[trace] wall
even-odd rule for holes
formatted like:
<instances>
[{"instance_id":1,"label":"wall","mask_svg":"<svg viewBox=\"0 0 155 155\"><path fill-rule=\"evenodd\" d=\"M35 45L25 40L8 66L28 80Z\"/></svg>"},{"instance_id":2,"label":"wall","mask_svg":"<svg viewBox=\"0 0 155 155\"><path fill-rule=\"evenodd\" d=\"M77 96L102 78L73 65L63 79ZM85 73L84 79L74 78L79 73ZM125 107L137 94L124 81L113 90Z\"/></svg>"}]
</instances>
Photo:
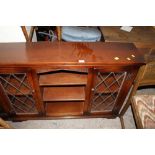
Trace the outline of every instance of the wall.
<instances>
[{"instance_id":1,"label":"wall","mask_svg":"<svg viewBox=\"0 0 155 155\"><path fill-rule=\"evenodd\" d=\"M37 39L36 32L34 31L32 39L32 42L37 42ZM25 26L28 34L29 35L31 28L31 26Z\"/></svg>"},{"instance_id":2,"label":"wall","mask_svg":"<svg viewBox=\"0 0 155 155\"><path fill-rule=\"evenodd\" d=\"M20 26L0 26L0 42L26 42L25 36L24 35Z\"/></svg>"}]
</instances>

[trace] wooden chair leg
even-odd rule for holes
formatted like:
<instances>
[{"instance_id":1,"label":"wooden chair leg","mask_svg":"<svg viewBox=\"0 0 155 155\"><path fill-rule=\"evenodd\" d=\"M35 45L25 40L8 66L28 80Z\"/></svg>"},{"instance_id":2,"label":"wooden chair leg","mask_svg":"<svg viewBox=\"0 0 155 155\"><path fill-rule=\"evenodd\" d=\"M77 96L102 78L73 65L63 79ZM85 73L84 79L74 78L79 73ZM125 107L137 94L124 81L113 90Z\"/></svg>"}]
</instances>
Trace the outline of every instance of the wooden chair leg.
<instances>
[{"instance_id":1,"label":"wooden chair leg","mask_svg":"<svg viewBox=\"0 0 155 155\"><path fill-rule=\"evenodd\" d=\"M120 113L119 115L122 116L124 116L125 113L129 107L131 103L129 101L123 108Z\"/></svg>"},{"instance_id":2,"label":"wooden chair leg","mask_svg":"<svg viewBox=\"0 0 155 155\"><path fill-rule=\"evenodd\" d=\"M58 41L61 41L61 26L57 26L56 29L57 29Z\"/></svg>"},{"instance_id":3,"label":"wooden chair leg","mask_svg":"<svg viewBox=\"0 0 155 155\"><path fill-rule=\"evenodd\" d=\"M2 119L0 117L0 126L2 126L2 128L9 129L14 128L12 127Z\"/></svg>"},{"instance_id":4,"label":"wooden chair leg","mask_svg":"<svg viewBox=\"0 0 155 155\"><path fill-rule=\"evenodd\" d=\"M125 129L124 121L123 117L125 113L129 107L130 106L130 102L128 102L123 108L120 113L119 116L122 129Z\"/></svg>"},{"instance_id":5,"label":"wooden chair leg","mask_svg":"<svg viewBox=\"0 0 155 155\"><path fill-rule=\"evenodd\" d=\"M119 116L122 129L125 129L124 121L123 116Z\"/></svg>"}]
</instances>

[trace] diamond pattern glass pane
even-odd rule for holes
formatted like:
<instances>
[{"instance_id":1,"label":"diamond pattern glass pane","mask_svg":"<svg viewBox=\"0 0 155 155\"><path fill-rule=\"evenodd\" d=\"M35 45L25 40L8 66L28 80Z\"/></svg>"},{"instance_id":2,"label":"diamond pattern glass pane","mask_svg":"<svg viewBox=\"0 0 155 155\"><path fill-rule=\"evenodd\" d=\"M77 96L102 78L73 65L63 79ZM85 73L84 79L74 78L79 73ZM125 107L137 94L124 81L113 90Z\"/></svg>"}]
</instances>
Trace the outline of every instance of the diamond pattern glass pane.
<instances>
[{"instance_id":1,"label":"diamond pattern glass pane","mask_svg":"<svg viewBox=\"0 0 155 155\"><path fill-rule=\"evenodd\" d=\"M113 72L107 73L97 72L97 74L94 80L94 88L92 90L92 98L91 103L92 101L92 106L91 110L92 112L96 112L111 111L113 108L117 98L118 94L123 82L126 75L126 72L121 73L123 72L117 73Z\"/></svg>"},{"instance_id":2,"label":"diamond pattern glass pane","mask_svg":"<svg viewBox=\"0 0 155 155\"><path fill-rule=\"evenodd\" d=\"M14 74L0 74L0 82L5 91L5 92L7 95L13 108L16 113L37 113L37 111L35 107L35 102L33 98L33 94L32 89L29 84L27 78L26 73L18 73Z\"/></svg>"}]
</instances>

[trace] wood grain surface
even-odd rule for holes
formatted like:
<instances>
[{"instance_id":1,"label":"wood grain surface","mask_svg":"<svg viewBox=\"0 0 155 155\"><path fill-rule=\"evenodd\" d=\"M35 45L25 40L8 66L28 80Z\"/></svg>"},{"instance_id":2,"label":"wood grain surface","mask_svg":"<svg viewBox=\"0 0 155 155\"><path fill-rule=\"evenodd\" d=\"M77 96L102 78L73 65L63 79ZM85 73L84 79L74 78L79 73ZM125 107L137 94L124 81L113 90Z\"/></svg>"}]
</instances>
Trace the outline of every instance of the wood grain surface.
<instances>
[{"instance_id":1,"label":"wood grain surface","mask_svg":"<svg viewBox=\"0 0 155 155\"><path fill-rule=\"evenodd\" d=\"M37 43L1 43L0 46L0 65L1 67L12 66L40 66L40 67L44 65L80 65L94 65L121 64L134 64L143 63L143 58L142 54L138 51L134 45L130 43L105 43L101 42L91 43L80 43L58 42L53 42L55 43L47 42L39 42Z\"/></svg>"}]
</instances>

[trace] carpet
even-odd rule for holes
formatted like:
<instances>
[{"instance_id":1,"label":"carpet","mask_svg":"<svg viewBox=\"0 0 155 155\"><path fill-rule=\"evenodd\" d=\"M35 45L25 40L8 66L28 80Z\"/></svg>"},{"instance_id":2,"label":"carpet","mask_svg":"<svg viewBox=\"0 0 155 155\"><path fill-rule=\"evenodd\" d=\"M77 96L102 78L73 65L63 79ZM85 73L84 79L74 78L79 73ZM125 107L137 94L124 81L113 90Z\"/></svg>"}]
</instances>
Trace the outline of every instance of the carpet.
<instances>
[{"instance_id":1,"label":"carpet","mask_svg":"<svg viewBox=\"0 0 155 155\"><path fill-rule=\"evenodd\" d=\"M20 122L14 122L8 121L8 123L12 126L17 129L121 129L120 119L118 118L113 119L101 118L90 118L88 119L69 119L51 120L31 120ZM131 108L129 108L124 117L125 127L131 129L135 129L135 124L133 118L132 111L131 113Z\"/></svg>"}]
</instances>

